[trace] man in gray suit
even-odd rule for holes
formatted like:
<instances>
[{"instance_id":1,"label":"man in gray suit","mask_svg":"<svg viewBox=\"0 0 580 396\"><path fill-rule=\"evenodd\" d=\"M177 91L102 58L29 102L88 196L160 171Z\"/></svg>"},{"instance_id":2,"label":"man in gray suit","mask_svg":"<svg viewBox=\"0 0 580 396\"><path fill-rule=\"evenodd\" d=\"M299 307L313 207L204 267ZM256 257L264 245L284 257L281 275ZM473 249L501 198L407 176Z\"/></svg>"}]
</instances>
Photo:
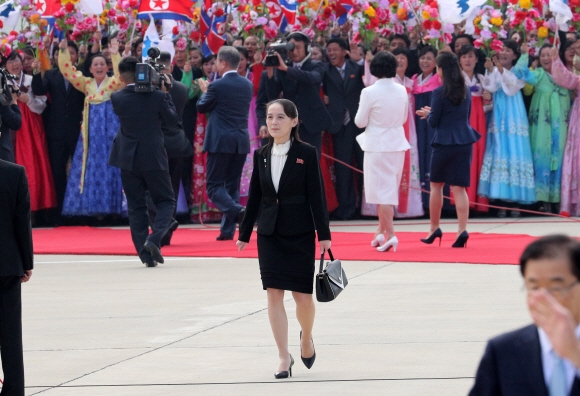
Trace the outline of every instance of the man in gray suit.
<instances>
[{"instance_id":1,"label":"man in gray suit","mask_svg":"<svg viewBox=\"0 0 580 396\"><path fill-rule=\"evenodd\" d=\"M30 215L30 200L27 177L23 167L0 160L0 258L0 324L0 350L4 380L4 384L0 393L3 396L24 396L24 373L22 331L21 283L26 282L31 278L33 266L33 254Z\"/></svg>"},{"instance_id":2,"label":"man in gray suit","mask_svg":"<svg viewBox=\"0 0 580 396\"><path fill-rule=\"evenodd\" d=\"M239 204L239 191L242 172L246 157L250 150L250 143L248 129L248 120L250 104L253 92L253 85L248 79L239 75L237 71L240 60L239 52L234 47L224 46L219 51L216 65L219 73L222 78L211 83L199 79L199 85L203 94L197 104L197 108L200 113L210 113L204 142L203 151L208 153L206 164L207 168L206 187L209 198L223 213L219 236L216 240L232 240L235 232L236 222L240 222L246 210Z\"/></svg>"}]
</instances>

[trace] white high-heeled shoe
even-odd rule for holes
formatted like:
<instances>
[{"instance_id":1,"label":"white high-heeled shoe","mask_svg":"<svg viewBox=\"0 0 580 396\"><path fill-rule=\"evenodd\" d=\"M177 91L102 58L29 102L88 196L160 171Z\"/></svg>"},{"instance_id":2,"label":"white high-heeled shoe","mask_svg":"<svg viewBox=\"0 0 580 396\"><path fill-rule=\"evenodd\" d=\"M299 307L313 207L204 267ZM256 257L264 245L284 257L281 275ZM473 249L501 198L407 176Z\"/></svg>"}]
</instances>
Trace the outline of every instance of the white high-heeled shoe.
<instances>
[{"instance_id":1,"label":"white high-heeled shoe","mask_svg":"<svg viewBox=\"0 0 580 396\"><path fill-rule=\"evenodd\" d=\"M392 247L395 253L396 252L398 244L398 238L395 236L390 239L383 245L377 247L377 251L384 252L390 250Z\"/></svg>"},{"instance_id":2,"label":"white high-heeled shoe","mask_svg":"<svg viewBox=\"0 0 580 396\"><path fill-rule=\"evenodd\" d=\"M372 240L371 245L372 247L376 247L381 245L385 241L385 237L384 234L379 234Z\"/></svg>"}]
</instances>

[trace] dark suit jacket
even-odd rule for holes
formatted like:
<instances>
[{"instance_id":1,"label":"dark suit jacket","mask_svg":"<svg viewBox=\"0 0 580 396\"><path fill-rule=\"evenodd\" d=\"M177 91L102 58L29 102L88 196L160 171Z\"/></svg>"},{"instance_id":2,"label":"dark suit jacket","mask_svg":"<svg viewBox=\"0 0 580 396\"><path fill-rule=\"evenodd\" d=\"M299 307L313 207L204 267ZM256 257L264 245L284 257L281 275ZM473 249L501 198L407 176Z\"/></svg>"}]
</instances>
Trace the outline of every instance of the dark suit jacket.
<instances>
[{"instance_id":1,"label":"dark suit jacket","mask_svg":"<svg viewBox=\"0 0 580 396\"><path fill-rule=\"evenodd\" d=\"M0 131L0 160L11 162L15 163L15 157L11 134L10 130L17 131L21 128L21 121L22 121L20 109L18 105L0 106L0 120L1 124Z\"/></svg>"},{"instance_id":2,"label":"dark suit jacket","mask_svg":"<svg viewBox=\"0 0 580 396\"><path fill-rule=\"evenodd\" d=\"M162 123L162 128L164 136L164 145L166 149L168 158L183 158L193 156L193 148L186 136L183 127L183 116L184 110L188 102L188 87L179 81L174 81L170 94L177 113L179 118L178 122L174 127L169 127Z\"/></svg>"},{"instance_id":3,"label":"dark suit jacket","mask_svg":"<svg viewBox=\"0 0 580 396\"><path fill-rule=\"evenodd\" d=\"M30 212L30 198L26 174L23 167L0 160L0 268L0 276L22 276L25 270L33 270L33 254Z\"/></svg>"},{"instance_id":4,"label":"dark suit jacket","mask_svg":"<svg viewBox=\"0 0 580 396\"><path fill-rule=\"evenodd\" d=\"M246 154L250 152L250 145L248 129L248 121L250 105L253 93L253 84L246 78L242 77L236 72L227 73L224 77L209 84L208 91L201 96L197 103L197 108L200 113L210 113L203 148L203 152L220 153L229 153Z\"/></svg>"},{"instance_id":5,"label":"dark suit jacket","mask_svg":"<svg viewBox=\"0 0 580 396\"><path fill-rule=\"evenodd\" d=\"M444 86L434 89L431 98L431 111L427 119L430 126L436 130L434 137L431 144L448 145L462 145L476 142L482 136L477 132L470 125L471 93L467 88L466 93L466 97L459 106L454 106L448 97L442 98Z\"/></svg>"},{"instance_id":6,"label":"dark suit jacket","mask_svg":"<svg viewBox=\"0 0 580 396\"><path fill-rule=\"evenodd\" d=\"M534 324L521 329L501 335L489 341L477 371L475 383L469 394L471 396L549 396L543 372L541 356L541 348L538 331ZM580 396L580 381L576 377L570 396Z\"/></svg>"},{"instance_id":7,"label":"dark suit jacket","mask_svg":"<svg viewBox=\"0 0 580 396\"><path fill-rule=\"evenodd\" d=\"M256 114L258 121L260 127L266 126L266 106L269 102L266 87L266 82L268 78L267 71L263 71L261 75L260 80L256 102Z\"/></svg>"},{"instance_id":8,"label":"dark suit jacket","mask_svg":"<svg viewBox=\"0 0 580 396\"><path fill-rule=\"evenodd\" d=\"M353 121L357 113L360 99L361 92L365 87L362 78L364 72L364 68L353 61L347 59L345 69L345 78L343 79L336 67L328 63L324 65L324 72L323 85L325 93L329 98L328 111L333 121L333 126L327 131L334 134L339 132L343 125L345 116L346 109L348 109L350 117Z\"/></svg>"},{"instance_id":9,"label":"dark suit jacket","mask_svg":"<svg viewBox=\"0 0 580 396\"><path fill-rule=\"evenodd\" d=\"M272 235L275 230L278 234L287 236L303 234L312 231L317 230L319 240L330 240L329 220L323 184L319 166L316 148L306 143L294 141L290 149L280 180L277 194L272 181L270 165L272 144L271 143L254 152L254 168L250 184L249 200L246 209L246 214L240 228L239 241L248 242L261 207L261 212L257 232L262 235Z\"/></svg>"},{"instance_id":10,"label":"dark suit jacket","mask_svg":"<svg viewBox=\"0 0 580 396\"><path fill-rule=\"evenodd\" d=\"M168 170L168 159L164 144L162 128L162 123L168 128L173 128L177 125L179 118L169 94L159 91L142 93L136 92L133 85L111 94L111 99L114 110L120 121L119 131L113 143L109 159L109 164L124 170L135 171Z\"/></svg>"},{"instance_id":11,"label":"dark suit jacket","mask_svg":"<svg viewBox=\"0 0 580 396\"><path fill-rule=\"evenodd\" d=\"M274 77L266 79L266 87L268 99L270 101L280 98L280 93L284 98L293 101L298 109L300 125L300 134L304 130L309 133L318 134L325 130L329 130L332 126L333 122L320 95L320 89L324 73L324 63L308 59L302 66L300 70L289 66L287 73L276 69L274 71Z\"/></svg>"},{"instance_id":12,"label":"dark suit jacket","mask_svg":"<svg viewBox=\"0 0 580 396\"><path fill-rule=\"evenodd\" d=\"M51 109L46 128L47 139L65 139L74 141L78 140L82 119L85 95L70 84L66 90L63 74L57 69L53 69L46 72L43 79L40 73L35 75L32 80L31 86L32 90L35 95L50 95Z\"/></svg>"}]
</instances>

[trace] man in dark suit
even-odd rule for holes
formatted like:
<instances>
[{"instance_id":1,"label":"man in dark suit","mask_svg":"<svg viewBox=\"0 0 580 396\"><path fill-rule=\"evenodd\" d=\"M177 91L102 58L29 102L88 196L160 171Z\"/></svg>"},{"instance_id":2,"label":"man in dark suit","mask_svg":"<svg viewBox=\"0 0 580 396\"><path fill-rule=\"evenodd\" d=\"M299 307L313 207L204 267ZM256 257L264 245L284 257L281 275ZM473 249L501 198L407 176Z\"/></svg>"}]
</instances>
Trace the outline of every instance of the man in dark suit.
<instances>
[{"instance_id":1,"label":"man in dark suit","mask_svg":"<svg viewBox=\"0 0 580 396\"><path fill-rule=\"evenodd\" d=\"M333 123L320 95L321 84L323 80L324 70L323 63L310 60L310 40L308 36L299 32L288 35L288 42L294 44L294 49L289 52L290 61L286 64L278 54L280 65L275 68L267 67L268 77L266 81L266 88L269 102L282 97L295 103L299 112L300 132L300 139L316 147L320 158L322 143L322 131L331 129Z\"/></svg>"},{"instance_id":2,"label":"man in dark suit","mask_svg":"<svg viewBox=\"0 0 580 396\"><path fill-rule=\"evenodd\" d=\"M328 98L328 110L333 121L332 127L327 131L332 134L335 158L356 167L362 171L363 165L363 152L355 137L363 131L354 124L354 118L357 113L361 92L365 87L362 79L364 68L350 59L345 59L349 48L346 41L340 38L330 39L327 45L327 52L329 59L329 63L325 64L323 84L325 94ZM336 163L335 167L336 177L336 189L339 206L332 215L341 220L351 219L355 214L356 208L356 195L354 182L353 171L340 163ZM362 183L358 183L358 196L362 196Z\"/></svg>"},{"instance_id":3,"label":"man in dark suit","mask_svg":"<svg viewBox=\"0 0 580 396\"><path fill-rule=\"evenodd\" d=\"M58 205L58 216L60 216L66 190L67 178L66 168L69 160L73 156L79 137L85 95L72 86L63 76L58 68L34 75L31 86L34 95L50 95L50 112L46 125L46 135L49 157L53 174ZM78 60L78 46L72 41L68 41L68 50L73 64ZM58 56L58 50L55 55Z\"/></svg>"},{"instance_id":4,"label":"man in dark suit","mask_svg":"<svg viewBox=\"0 0 580 396\"><path fill-rule=\"evenodd\" d=\"M28 281L32 275L33 263L33 255L30 213L30 200L27 177L23 167L0 160L0 294L0 350L4 380L1 395L24 396L24 373L22 331L22 324L21 283Z\"/></svg>"},{"instance_id":5,"label":"man in dark suit","mask_svg":"<svg viewBox=\"0 0 580 396\"><path fill-rule=\"evenodd\" d=\"M162 123L162 128L164 136L164 145L167 153L168 159L169 172L176 202L179 195L182 169L184 157L193 157L193 149L186 136L183 129L183 113L188 101L188 87L178 81L173 81L171 89L169 93L175 106L179 119L178 123L174 127L169 127ZM167 52L161 52L158 63L164 66L161 72L168 75L172 73L171 55ZM175 211L169 230L161 240L161 246L170 245L172 234L178 228L178 223L175 219ZM149 211L149 221L151 228L154 225L157 212L149 193L147 203Z\"/></svg>"},{"instance_id":6,"label":"man in dark suit","mask_svg":"<svg viewBox=\"0 0 580 396\"><path fill-rule=\"evenodd\" d=\"M162 124L167 128L174 128L179 120L176 110L164 84L161 89L150 92L135 92L135 72L138 61L133 57L126 57L119 64L120 80L126 84L125 88L112 94L111 99L114 110L120 121L120 129L112 145L109 164L121 169L121 177L128 204L129 220L133 242L140 258L149 268L164 262L160 250L161 240L170 226L176 203L169 173L168 159L164 144ZM149 226L145 194L148 189L157 211L153 232L149 236Z\"/></svg>"},{"instance_id":7,"label":"man in dark suit","mask_svg":"<svg viewBox=\"0 0 580 396\"><path fill-rule=\"evenodd\" d=\"M16 94L9 94L2 100L7 104L5 105L0 104L0 120L1 124L0 129L0 160L2 160L14 163L15 159L14 149L12 140L11 131L18 131L21 127L21 121L22 121L20 109L16 101Z\"/></svg>"},{"instance_id":8,"label":"man in dark suit","mask_svg":"<svg viewBox=\"0 0 580 396\"><path fill-rule=\"evenodd\" d=\"M259 135L261 138L261 146L268 144L268 136L269 136L266 123L266 107L269 101L266 89L266 80L268 79L268 75L267 71L263 71L261 75L258 92L256 100L256 115L258 120L259 130Z\"/></svg>"},{"instance_id":9,"label":"man in dark suit","mask_svg":"<svg viewBox=\"0 0 580 396\"><path fill-rule=\"evenodd\" d=\"M528 295L528 305L534 324L512 332L501 335L489 341L477 372L475 383L469 396L580 396L580 241L563 235L551 235L536 240L526 248L520 259L520 268Z\"/></svg>"},{"instance_id":10,"label":"man in dark suit","mask_svg":"<svg viewBox=\"0 0 580 396\"><path fill-rule=\"evenodd\" d=\"M235 232L236 225L243 217L245 210L239 203L239 192L241 177L247 154L251 151L248 129L248 122L249 110L253 92L253 85L249 80L240 76L237 71L240 60L239 52L233 47L225 46L219 50L216 65L221 78L211 83L200 80L199 85L203 94L197 104L197 108L200 113L210 113L203 147L203 151L207 153L207 163L206 189L210 199L223 213L219 236L216 240L232 240Z\"/></svg>"}]
</instances>

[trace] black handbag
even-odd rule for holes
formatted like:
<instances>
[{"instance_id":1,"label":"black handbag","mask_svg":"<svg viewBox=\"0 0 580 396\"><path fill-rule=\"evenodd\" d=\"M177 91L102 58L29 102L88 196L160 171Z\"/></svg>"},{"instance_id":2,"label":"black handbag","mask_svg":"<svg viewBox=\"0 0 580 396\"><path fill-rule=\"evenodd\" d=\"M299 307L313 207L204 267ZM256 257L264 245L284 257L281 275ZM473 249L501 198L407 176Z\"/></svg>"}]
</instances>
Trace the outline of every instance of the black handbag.
<instances>
[{"instance_id":1,"label":"black handbag","mask_svg":"<svg viewBox=\"0 0 580 396\"><path fill-rule=\"evenodd\" d=\"M316 293L317 301L322 302L334 301L342 291L348 284L348 280L341 264L341 260L335 260L330 249L328 251L331 262L327 263L326 267L323 270L324 258L324 251L321 256L319 272L316 277Z\"/></svg>"}]
</instances>

